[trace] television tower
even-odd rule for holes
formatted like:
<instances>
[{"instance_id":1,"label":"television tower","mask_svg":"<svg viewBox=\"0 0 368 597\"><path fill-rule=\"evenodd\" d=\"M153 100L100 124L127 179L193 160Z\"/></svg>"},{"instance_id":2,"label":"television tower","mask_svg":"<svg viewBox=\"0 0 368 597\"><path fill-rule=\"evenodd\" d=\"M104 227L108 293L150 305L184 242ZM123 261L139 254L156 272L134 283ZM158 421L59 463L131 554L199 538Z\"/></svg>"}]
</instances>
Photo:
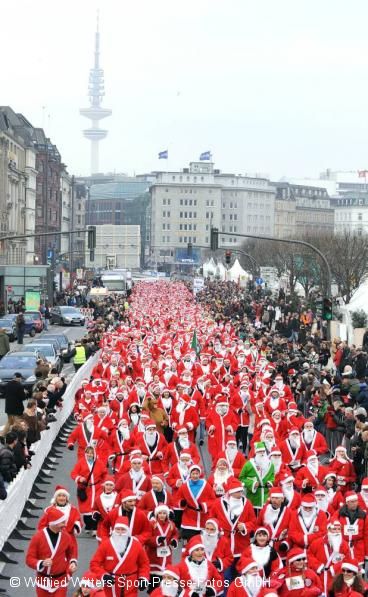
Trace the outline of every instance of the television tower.
<instances>
[{"instance_id":1,"label":"television tower","mask_svg":"<svg viewBox=\"0 0 368 597\"><path fill-rule=\"evenodd\" d=\"M97 29L95 35L95 43L94 66L90 71L88 91L89 93L90 107L85 109L80 109L80 114L91 120L91 127L83 131L84 136L91 141L91 175L99 172L99 142L107 136L108 130L99 128L99 121L111 115L113 111L101 107L102 100L105 94L104 89L104 72L99 63L100 49L99 16L97 14Z\"/></svg>"}]
</instances>

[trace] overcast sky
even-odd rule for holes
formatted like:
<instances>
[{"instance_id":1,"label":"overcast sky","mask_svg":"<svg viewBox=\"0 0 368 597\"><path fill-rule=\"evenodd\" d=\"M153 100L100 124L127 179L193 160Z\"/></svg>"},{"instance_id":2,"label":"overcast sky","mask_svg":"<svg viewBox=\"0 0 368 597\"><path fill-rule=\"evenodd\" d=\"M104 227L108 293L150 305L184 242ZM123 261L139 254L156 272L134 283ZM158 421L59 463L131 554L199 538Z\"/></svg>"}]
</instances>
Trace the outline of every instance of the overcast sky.
<instances>
[{"instance_id":1,"label":"overcast sky","mask_svg":"<svg viewBox=\"0 0 368 597\"><path fill-rule=\"evenodd\" d=\"M158 151L169 148L168 169L179 169L206 150L211 150L218 168L237 173L267 173L274 178L285 176L316 176L326 168L352 170L368 168L368 33L368 2L364 0L257 0L105 0L65 0L58 2L47 0L20 0L14 2L2 2L0 47L1 65L1 102L24 114L36 126L42 126L58 147L72 174L89 174L89 143L82 135L82 129L89 127L89 121L79 115L79 108L88 106L87 89L89 70L92 66L96 10L100 7L101 35L101 64L105 71L106 95L103 106L113 109L113 114L100 125L109 128L109 136L100 143L100 170L136 173L164 167L166 162L156 160Z\"/></svg>"}]
</instances>

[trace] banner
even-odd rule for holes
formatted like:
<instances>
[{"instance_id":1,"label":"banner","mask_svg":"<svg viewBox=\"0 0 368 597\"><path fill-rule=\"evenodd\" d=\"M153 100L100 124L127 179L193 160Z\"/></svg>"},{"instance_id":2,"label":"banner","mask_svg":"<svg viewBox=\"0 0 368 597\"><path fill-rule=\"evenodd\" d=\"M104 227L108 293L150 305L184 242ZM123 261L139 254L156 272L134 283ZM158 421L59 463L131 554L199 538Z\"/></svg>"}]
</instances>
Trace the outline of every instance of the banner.
<instances>
[{"instance_id":1,"label":"banner","mask_svg":"<svg viewBox=\"0 0 368 597\"><path fill-rule=\"evenodd\" d=\"M28 291L28 289L25 293L25 310L28 311L39 311L40 305L40 292L34 291Z\"/></svg>"}]
</instances>

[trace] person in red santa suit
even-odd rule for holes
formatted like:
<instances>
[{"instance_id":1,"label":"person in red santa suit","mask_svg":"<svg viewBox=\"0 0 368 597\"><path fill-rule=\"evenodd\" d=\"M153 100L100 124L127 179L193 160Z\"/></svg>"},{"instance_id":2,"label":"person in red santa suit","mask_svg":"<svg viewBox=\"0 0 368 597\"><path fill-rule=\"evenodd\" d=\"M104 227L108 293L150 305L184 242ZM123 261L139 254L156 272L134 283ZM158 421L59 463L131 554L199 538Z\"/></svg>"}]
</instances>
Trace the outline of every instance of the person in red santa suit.
<instances>
[{"instance_id":1,"label":"person in red santa suit","mask_svg":"<svg viewBox=\"0 0 368 597\"><path fill-rule=\"evenodd\" d=\"M361 483L361 490L358 494L358 501L359 507L363 510L368 514L368 478L364 478Z\"/></svg>"},{"instance_id":2,"label":"person in red santa suit","mask_svg":"<svg viewBox=\"0 0 368 597\"><path fill-rule=\"evenodd\" d=\"M301 466L306 456L306 449L304 445L301 440L301 437L299 431L296 427L292 427L289 432L288 438L280 443L280 449L282 453L283 462L290 467L293 473L297 472Z\"/></svg>"},{"instance_id":3,"label":"person in red santa suit","mask_svg":"<svg viewBox=\"0 0 368 597\"><path fill-rule=\"evenodd\" d=\"M274 381L274 385L278 390L280 392L280 396L283 398L287 405L290 401L293 401L293 396L291 388L286 384L284 382L283 378L281 374L277 374L275 377Z\"/></svg>"},{"instance_id":4,"label":"person in red santa suit","mask_svg":"<svg viewBox=\"0 0 368 597\"><path fill-rule=\"evenodd\" d=\"M144 433L138 437L137 444L140 449L141 449L143 458L147 461L150 470L150 474L163 475L165 471L163 464L164 454L167 447L167 443L163 435L156 430L156 425L152 420L148 420L146 424Z\"/></svg>"},{"instance_id":5,"label":"person in red santa suit","mask_svg":"<svg viewBox=\"0 0 368 597\"><path fill-rule=\"evenodd\" d=\"M194 442L195 441L196 431L200 423L199 416L195 407L191 404L189 396L183 393L178 399L173 411L171 418L171 428L175 431L180 428L185 427L188 431L189 441Z\"/></svg>"},{"instance_id":6,"label":"person in red santa suit","mask_svg":"<svg viewBox=\"0 0 368 597\"><path fill-rule=\"evenodd\" d=\"M172 442L167 445L165 452L165 461L167 470L179 461L180 452L184 449L190 452L193 463L200 463L200 457L197 446L192 442L190 441L188 431L186 427L180 427L176 429L176 438Z\"/></svg>"},{"instance_id":7,"label":"person in red santa suit","mask_svg":"<svg viewBox=\"0 0 368 597\"><path fill-rule=\"evenodd\" d=\"M265 415L271 417L273 412L276 410L281 412L285 412L287 407L286 402L281 396L280 392L276 386L270 387L270 389L267 397L265 401Z\"/></svg>"},{"instance_id":8,"label":"person in red santa suit","mask_svg":"<svg viewBox=\"0 0 368 597\"><path fill-rule=\"evenodd\" d=\"M206 420L206 424L208 435L208 450L212 458L212 462L216 461L218 453L225 450L226 443L230 439L235 438L235 435L238 423L235 414L230 411L228 402L220 400L220 401L216 403L215 408L210 409Z\"/></svg>"},{"instance_id":9,"label":"person in red santa suit","mask_svg":"<svg viewBox=\"0 0 368 597\"><path fill-rule=\"evenodd\" d=\"M348 458L345 446L338 446L335 451L334 458L330 461L329 466L329 471L334 472L337 476L337 484L341 492L344 494L351 489L352 485L356 480L356 475L352 461Z\"/></svg>"},{"instance_id":10,"label":"person in red santa suit","mask_svg":"<svg viewBox=\"0 0 368 597\"><path fill-rule=\"evenodd\" d=\"M80 400L76 403L73 411L75 419L79 422L83 421L86 415L93 414L97 406L97 399L93 396L91 391L85 390L83 395Z\"/></svg>"},{"instance_id":11,"label":"person in red santa suit","mask_svg":"<svg viewBox=\"0 0 368 597\"><path fill-rule=\"evenodd\" d=\"M288 536L291 542L291 544L302 548L308 548L313 541L321 537L326 533L327 523L327 517L325 513L321 511L318 511L315 497L310 493L302 496L301 506L297 510L293 510L290 515L290 523Z\"/></svg>"},{"instance_id":12,"label":"person in red santa suit","mask_svg":"<svg viewBox=\"0 0 368 597\"><path fill-rule=\"evenodd\" d=\"M334 576L341 566L342 561L350 557L350 551L347 542L343 539L341 525L339 521L335 520L328 523L327 528L327 533L322 537L311 543L307 551L309 566L317 572L322 578L324 593L326 596L330 590Z\"/></svg>"},{"instance_id":13,"label":"person in red santa suit","mask_svg":"<svg viewBox=\"0 0 368 597\"><path fill-rule=\"evenodd\" d=\"M128 393L127 389L118 388L114 397L114 398L109 400L109 404L111 412L111 417L113 421L115 426L117 425L119 421L125 417L127 412L127 399Z\"/></svg>"},{"instance_id":14,"label":"person in red santa suit","mask_svg":"<svg viewBox=\"0 0 368 597\"><path fill-rule=\"evenodd\" d=\"M180 586L180 575L178 567L173 565L168 565L162 573L160 585L151 592L151 597L184 597L185 593L185 589Z\"/></svg>"},{"instance_id":15,"label":"person in red santa suit","mask_svg":"<svg viewBox=\"0 0 368 597\"><path fill-rule=\"evenodd\" d=\"M351 557L356 558L361 566L368 555L368 516L365 511L359 507L358 496L355 492L347 492L345 495L345 505L340 508L333 516L331 520L340 522L344 540L348 543Z\"/></svg>"},{"instance_id":16,"label":"person in red santa suit","mask_svg":"<svg viewBox=\"0 0 368 597\"><path fill-rule=\"evenodd\" d=\"M230 399L230 404L231 408L238 415L238 425L236 431L236 439L238 447L244 454L247 452L248 444L248 434L250 418L252 414L251 401L254 400L254 395L250 388L250 384L249 380L245 380L240 383L239 391L233 393Z\"/></svg>"},{"instance_id":17,"label":"person in red santa suit","mask_svg":"<svg viewBox=\"0 0 368 597\"><path fill-rule=\"evenodd\" d=\"M146 543L151 534L151 529L146 514L141 508L137 507L137 497L129 490L123 489L120 493L115 505L105 518L104 518L101 530L101 537L104 539L109 536L113 528L118 517L123 516L128 520L131 536L137 538L142 545Z\"/></svg>"},{"instance_id":18,"label":"person in red santa suit","mask_svg":"<svg viewBox=\"0 0 368 597\"><path fill-rule=\"evenodd\" d=\"M191 456L189 451L182 450L178 463L171 467L168 475L166 481L172 492L172 498L174 506L175 520L178 527L180 526L182 515L182 511L178 505L177 496L179 489L189 478L189 470L192 464Z\"/></svg>"},{"instance_id":19,"label":"person in red santa suit","mask_svg":"<svg viewBox=\"0 0 368 597\"><path fill-rule=\"evenodd\" d=\"M302 441L308 451L314 450L318 456L324 454L328 453L329 449L326 441L322 433L318 432L314 427L313 422L309 420L304 423L303 430L301 436Z\"/></svg>"},{"instance_id":20,"label":"person in red santa suit","mask_svg":"<svg viewBox=\"0 0 368 597\"><path fill-rule=\"evenodd\" d=\"M325 487L327 493L327 497L329 504L329 509L331 506L331 510L335 512L344 505L345 501L342 493L339 489L337 485L337 477L335 473L329 472L328 471L323 482L323 487Z\"/></svg>"},{"instance_id":21,"label":"person in red santa suit","mask_svg":"<svg viewBox=\"0 0 368 597\"><path fill-rule=\"evenodd\" d=\"M65 529L66 521L66 515L58 509L53 507L48 510L47 517L47 526L35 533L30 541L26 556L26 565L36 571L36 578L35 580L37 597L50 597L51 594L55 597L66 597L68 584L70 577L76 570L77 564L75 548L75 544L70 535Z\"/></svg>"},{"instance_id":22,"label":"person in red santa suit","mask_svg":"<svg viewBox=\"0 0 368 597\"><path fill-rule=\"evenodd\" d=\"M229 466L227 460L223 457L219 457L219 458L213 471L210 475L208 479L209 484L211 485L217 498L225 494L225 487L228 483L229 479L234 478L233 472Z\"/></svg>"},{"instance_id":23,"label":"person in red santa suit","mask_svg":"<svg viewBox=\"0 0 368 597\"><path fill-rule=\"evenodd\" d=\"M102 377L109 366L109 356L105 353L103 353L98 363L93 369L91 375L94 378L102 378Z\"/></svg>"},{"instance_id":24,"label":"person in red santa suit","mask_svg":"<svg viewBox=\"0 0 368 597\"><path fill-rule=\"evenodd\" d=\"M149 582L150 565L145 549L138 539L132 536L130 530L129 522L126 517L120 516L115 521L111 537L102 541L92 558L90 564L91 571L96 574L98 578L104 581L105 586L104 588L106 597L119 597L123 594L126 597L136 597L139 590L147 590Z\"/></svg>"},{"instance_id":25,"label":"person in red santa suit","mask_svg":"<svg viewBox=\"0 0 368 597\"><path fill-rule=\"evenodd\" d=\"M243 567L242 562L243 557L250 558L257 563L260 572L264 579L268 579L274 573L283 568L282 561L276 549L272 546L271 537L271 532L269 526L258 526L255 531L251 544L246 548L237 564L237 569L240 574Z\"/></svg>"},{"instance_id":26,"label":"person in red santa suit","mask_svg":"<svg viewBox=\"0 0 368 597\"><path fill-rule=\"evenodd\" d=\"M367 583L363 581L360 569L359 568L359 564L355 558L346 558L341 565L341 569L338 574L334 577L329 595L329 597L361 597L361 595L366 595L367 591Z\"/></svg>"},{"instance_id":27,"label":"person in red santa suit","mask_svg":"<svg viewBox=\"0 0 368 597\"><path fill-rule=\"evenodd\" d=\"M125 417L119 421L116 429L112 433L109 438L110 447L108 459L112 467L114 474L118 474L121 472L124 462L129 460L129 455L134 446L134 441L130 432L128 419Z\"/></svg>"},{"instance_id":28,"label":"person in red santa suit","mask_svg":"<svg viewBox=\"0 0 368 597\"><path fill-rule=\"evenodd\" d=\"M323 481L328 471L327 467L320 465L317 454L312 450L306 454L305 463L297 472L295 476L295 484L299 491L314 491Z\"/></svg>"},{"instance_id":29,"label":"person in red santa suit","mask_svg":"<svg viewBox=\"0 0 368 597\"><path fill-rule=\"evenodd\" d=\"M219 527L219 524L217 520L213 518L209 518L206 522L203 529L200 534L200 539L204 546L206 557L215 567L218 571L223 572L231 565L233 558L231 551L229 539L224 536ZM185 550L183 555L188 555L187 550Z\"/></svg>"},{"instance_id":30,"label":"person in red santa suit","mask_svg":"<svg viewBox=\"0 0 368 597\"><path fill-rule=\"evenodd\" d=\"M96 413L94 417L94 425L99 429L103 430L109 436L115 426L111 414L110 407L108 403L104 403L96 409Z\"/></svg>"},{"instance_id":31,"label":"person in red santa suit","mask_svg":"<svg viewBox=\"0 0 368 597\"><path fill-rule=\"evenodd\" d=\"M274 410L271 415L270 424L274 430L275 436L279 442L285 440L288 436L288 428L287 421L283 417L281 411L277 410Z\"/></svg>"},{"instance_id":32,"label":"person in red santa suit","mask_svg":"<svg viewBox=\"0 0 368 597\"><path fill-rule=\"evenodd\" d=\"M287 506L283 492L280 487L275 487L270 490L268 501L261 510L257 521L260 526L266 526L270 529L271 535L270 539L275 548L282 557L284 558L289 547L289 543L287 542L290 520L291 508Z\"/></svg>"},{"instance_id":33,"label":"person in red santa suit","mask_svg":"<svg viewBox=\"0 0 368 597\"><path fill-rule=\"evenodd\" d=\"M301 547L295 547L288 552L287 559L287 567L274 575L272 580L276 583L277 593L280 597L318 597L323 595L323 590L320 578L310 567L307 567L307 554Z\"/></svg>"},{"instance_id":34,"label":"person in red santa suit","mask_svg":"<svg viewBox=\"0 0 368 597\"><path fill-rule=\"evenodd\" d=\"M157 506L161 505L165 505L172 509L174 504L173 496L165 489L164 481L158 476L152 476L151 479L152 489L144 494L142 498L139 501L139 508L144 511L147 515L148 519L150 519Z\"/></svg>"},{"instance_id":35,"label":"person in red santa suit","mask_svg":"<svg viewBox=\"0 0 368 597\"><path fill-rule=\"evenodd\" d=\"M239 567L240 575L231 582L227 592L227 597L261 597L262 589L264 582L259 570L258 564L251 558L244 557L240 559L241 564Z\"/></svg>"},{"instance_id":36,"label":"person in red santa suit","mask_svg":"<svg viewBox=\"0 0 368 597\"><path fill-rule=\"evenodd\" d=\"M66 488L57 484L54 495L51 501L51 505L46 508L38 524L38 530L41 530L47 526L48 522L48 513L51 508L57 508L62 513L64 513L66 518L65 523L65 529L69 534L74 545L74 550L77 558L78 552L78 546L76 537L80 534L82 528L81 517L77 508L70 503L70 495Z\"/></svg>"},{"instance_id":37,"label":"person in red santa suit","mask_svg":"<svg viewBox=\"0 0 368 597\"><path fill-rule=\"evenodd\" d=\"M299 493L295 491L294 482L294 477L291 475L284 475L286 476L280 479L280 486L282 491L284 495L286 505L290 507L293 510L299 508L301 501L301 497Z\"/></svg>"},{"instance_id":38,"label":"person in red santa suit","mask_svg":"<svg viewBox=\"0 0 368 597\"><path fill-rule=\"evenodd\" d=\"M147 555L150 562L150 588L152 589L160 583L162 573L166 567L172 563L172 552L178 545L178 541L179 535L174 523L169 519L170 511L167 505L161 504L155 508L153 517L150 521L152 532L151 536L148 540L146 546Z\"/></svg>"},{"instance_id":39,"label":"person in red santa suit","mask_svg":"<svg viewBox=\"0 0 368 597\"><path fill-rule=\"evenodd\" d=\"M128 472L121 474L117 477L116 488L119 493L123 489L127 489L134 493L139 501L143 497L146 492L150 491L152 487L150 475L145 473L143 466L143 457L135 456L130 459L131 464L131 468Z\"/></svg>"},{"instance_id":40,"label":"person in red santa suit","mask_svg":"<svg viewBox=\"0 0 368 597\"><path fill-rule=\"evenodd\" d=\"M107 476L102 484L102 490L97 495L94 504L94 510L92 516L93 520L98 522L97 529L97 533L96 537L98 541L101 541L104 521L108 515L118 502L118 493L115 488L115 481L113 477Z\"/></svg>"},{"instance_id":41,"label":"person in red santa suit","mask_svg":"<svg viewBox=\"0 0 368 597\"><path fill-rule=\"evenodd\" d=\"M204 524L206 518L210 508L215 498L213 490L209 483L203 478L200 465L192 464L189 469L189 478L179 488L175 497L176 502L175 507L176 510L182 510L181 531L182 539L186 540L199 533Z\"/></svg>"},{"instance_id":42,"label":"person in red santa suit","mask_svg":"<svg viewBox=\"0 0 368 597\"><path fill-rule=\"evenodd\" d=\"M67 442L67 448L72 451L76 442L78 445L77 459L83 457L85 450L87 446L92 446L96 449L96 453L103 458L107 458L109 450L108 443L108 434L94 425L94 414L87 414L84 418L83 422L78 425L71 433Z\"/></svg>"},{"instance_id":43,"label":"person in red santa suit","mask_svg":"<svg viewBox=\"0 0 368 597\"><path fill-rule=\"evenodd\" d=\"M289 430L296 427L300 431L301 431L306 421L304 417L298 409L296 402L292 401L288 405L288 409L286 415L286 419L287 425Z\"/></svg>"},{"instance_id":44,"label":"person in red santa suit","mask_svg":"<svg viewBox=\"0 0 368 597\"><path fill-rule=\"evenodd\" d=\"M102 483L106 477L107 471L105 463L97 458L95 450L92 446L87 446L83 457L79 459L71 472L71 477L75 482L77 486L78 507L80 512L83 516L86 534L96 534L96 528L97 524L92 518L94 502L97 494L102 486Z\"/></svg>"},{"instance_id":45,"label":"person in red santa suit","mask_svg":"<svg viewBox=\"0 0 368 597\"><path fill-rule=\"evenodd\" d=\"M277 447L271 449L269 456L270 461L274 466L274 470L275 476L274 485L278 486L281 480L287 476L291 475L291 471L289 467L282 462L282 455L281 450Z\"/></svg>"},{"instance_id":46,"label":"person in red santa suit","mask_svg":"<svg viewBox=\"0 0 368 597\"><path fill-rule=\"evenodd\" d=\"M221 575L211 561L208 560L205 553L205 548L200 536L196 534L188 543L186 550L188 554L185 558L183 558L178 566L180 578L182 583L189 595L195 596L202 595L206 597L213 597L222 593L223 587L223 580Z\"/></svg>"}]
</instances>

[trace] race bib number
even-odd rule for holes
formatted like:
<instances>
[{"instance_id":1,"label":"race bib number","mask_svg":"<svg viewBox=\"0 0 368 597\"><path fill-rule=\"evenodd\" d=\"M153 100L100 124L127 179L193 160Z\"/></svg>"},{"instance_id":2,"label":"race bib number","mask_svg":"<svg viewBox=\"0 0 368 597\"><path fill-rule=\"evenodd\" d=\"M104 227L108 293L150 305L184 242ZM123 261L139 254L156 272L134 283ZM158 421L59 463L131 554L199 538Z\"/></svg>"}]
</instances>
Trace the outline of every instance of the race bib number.
<instances>
[{"instance_id":1,"label":"race bib number","mask_svg":"<svg viewBox=\"0 0 368 597\"><path fill-rule=\"evenodd\" d=\"M357 528L353 525L352 525L346 524L348 525L344 525L344 534L347 535L357 535L358 533L358 532Z\"/></svg>"},{"instance_id":2,"label":"race bib number","mask_svg":"<svg viewBox=\"0 0 368 597\"><path fill-rule=\"evenodd\" d=\"M344 477L343 476L339 476L338 475L337 480L338 485L342 485L342 486L346 485L346 482Z\"/></svg>"},{"instance_id":3,"label":"race bib number","mask_svg":"<svg viewBox=\"0 0 368 597\"><path fill-rule=\"evenodd\" d=\"M334 555L332 559L332 563L334 564L342 560L343 559L343 555L339 553L335 555Z\"/></svg>"},{"instance_id":4,"label":"race bib number","mask_svg":"<svg viewBox=\"0 0 368 597\"><path fill-rule=\"evenodd\" d=\"M158 557L168 557L171 553L171 551L169 547L167 546L161 546L157 548L156 552Z\"/></svg>"},{"instance_id":5,"label":"race bib number","mask_svg":"<svg viewBox=\"0 0 368 597\"><path fill-rule=\"evenodd\" d=\"M289 577L285 579L285 580L288 590L297 590L302 589L305 587L305 583L302 576L292 576L294 577Z\"/></svg>"}]
</instances>

